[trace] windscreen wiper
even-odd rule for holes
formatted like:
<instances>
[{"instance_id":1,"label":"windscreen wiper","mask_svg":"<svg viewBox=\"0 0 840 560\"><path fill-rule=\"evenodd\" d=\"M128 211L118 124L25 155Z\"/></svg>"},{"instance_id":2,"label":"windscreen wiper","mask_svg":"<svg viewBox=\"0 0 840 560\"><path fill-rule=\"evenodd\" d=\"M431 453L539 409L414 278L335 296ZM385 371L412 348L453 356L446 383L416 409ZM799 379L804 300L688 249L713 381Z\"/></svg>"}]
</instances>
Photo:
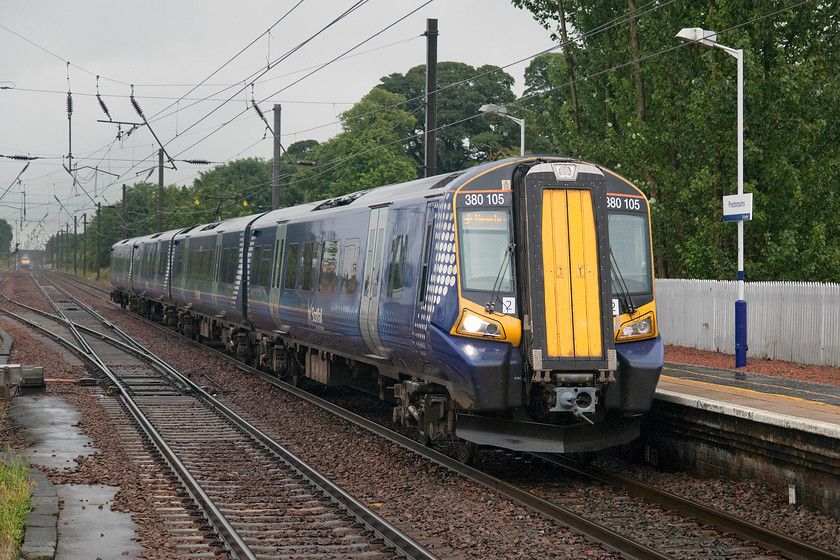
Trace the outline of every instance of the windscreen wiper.
<instances>
[{"instance_id":1,"label":"windscreen wiper","mask_svg":"<svg viewBox=\"0 0 840 560\"><path fill-rule=\"evenodd\" d=\"M507 247L503 256L503 261L493 286L488 303L485 306L485 310L489 313L495 312L495 303L501 288L501 283L508 266L512 259L511 258L515 247L515 243L510 243Z\"/></svg>"},{"instance_id":2,"label":"windscreen wiper","mask_svg":"<svg viewBox=\"0 0 840 560\"><path fill-rule=\"evenodd\" d=\"M627 311L631 314L635 313L637 309L632 300L630 292L622 275L611 246L609 247L610 254L613 270L618 281L619 287L619 295Z\"/></svg>"}]
</instances>

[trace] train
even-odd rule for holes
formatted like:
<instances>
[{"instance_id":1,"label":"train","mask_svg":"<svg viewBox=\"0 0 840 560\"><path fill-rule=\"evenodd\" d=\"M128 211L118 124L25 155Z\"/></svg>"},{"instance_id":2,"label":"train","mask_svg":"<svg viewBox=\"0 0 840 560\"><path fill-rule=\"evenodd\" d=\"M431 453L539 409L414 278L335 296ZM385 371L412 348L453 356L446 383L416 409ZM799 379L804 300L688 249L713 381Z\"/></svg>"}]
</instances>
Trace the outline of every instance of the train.
<instances>
[{"instance_id":1,"label":"train","mask_svg":"<svg viewBox=\"0 0 840 560\"><path fill-rule=\"evenodd\" d=\"M111 300L194 339L221 346L241 360L297 385L305 378L322 384L356 386L393 401L393 421L415 429L419 439L428 445L453 446L459 459L470 463L482 445L528 452L585 453L629 443L640 435L640 418L650 409L663 364L664 349L656 318L649 203L643 192L619 174L595 163L561 155L514 157L432 177L374 188L315 202L122 240L111 246Z\"/></svg>"}]
</instances>

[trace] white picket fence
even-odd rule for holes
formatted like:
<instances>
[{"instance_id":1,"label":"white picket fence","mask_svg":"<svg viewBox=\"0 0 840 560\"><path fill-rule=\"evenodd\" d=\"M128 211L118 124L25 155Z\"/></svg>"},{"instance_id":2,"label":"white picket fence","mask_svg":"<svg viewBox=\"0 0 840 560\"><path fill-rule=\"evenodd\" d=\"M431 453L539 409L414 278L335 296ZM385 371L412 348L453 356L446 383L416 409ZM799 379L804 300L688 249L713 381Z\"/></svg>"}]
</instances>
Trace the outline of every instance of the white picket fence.
<instances>
[{"instance_id":1,"label":"white picket fence","mask_svg":"<svg viewBox=\"0 0 840 560\"><path fill-rule=\"evenodd\" d=\"M748 283L744 284L747 304L748 356L822 365L840 366L840 284L777 282ZM723 281L668 279L657 279L655 283L659 331L666 344L683 346L734 354L735 349L734 303L737 297L737 281Z\"/></svg>"}]
</instances>

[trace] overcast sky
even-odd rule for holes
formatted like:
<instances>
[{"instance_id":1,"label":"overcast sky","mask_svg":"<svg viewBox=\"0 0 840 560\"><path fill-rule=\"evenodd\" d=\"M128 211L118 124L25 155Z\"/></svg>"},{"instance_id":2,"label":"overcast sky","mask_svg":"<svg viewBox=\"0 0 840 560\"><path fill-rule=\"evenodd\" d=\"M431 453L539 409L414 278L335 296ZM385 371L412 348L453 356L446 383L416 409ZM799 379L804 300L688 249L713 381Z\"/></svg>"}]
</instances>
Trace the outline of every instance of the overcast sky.
<instances>
[{"instance_id":1,"label":"overcast sky","mask_svg":"<svg viewBox=\"0 0 840 560\"><path fill-rule=\"evenodd\" d=\"M273 125L272 106L282 104L282 144L313 138L321 142L341 131L337 118L388 74L401 73L425 63L427 18L439 19L438 61L460 61L476 67L486 64L502 66L516 79L515 92L520 95L524 86L522 76L529 58L554 46L547 31L506 0L256 0L249 2L147 0L141 3L106 1L0 0L0 156L36 156L24 173L25 161L0 157L0 217L12 224L24 247L34 247L78 215L80 232L83 212L93 217L96 201L105 206L120 201L121 185L143 181L157 162L156 134L178 168L165 170L165 184L187 185L208 166L192 165L179 160L199 159L220 163L253 156L271 159L273 147L260 118L249 105L252 95ZM113 121L142 122L130 101L133 86L134 98L150 124L124 136L133 126L110 123L96 96L98 91ZM80 182L75 186L65 168L70 152ZM72 117L68 127L67 92L72 92ZM317 69L364 42L343 59ZM339 21L328 25L358 3L357 9ZM148 180L157 183L156 169Z\"/></svg>"}]
</instances>

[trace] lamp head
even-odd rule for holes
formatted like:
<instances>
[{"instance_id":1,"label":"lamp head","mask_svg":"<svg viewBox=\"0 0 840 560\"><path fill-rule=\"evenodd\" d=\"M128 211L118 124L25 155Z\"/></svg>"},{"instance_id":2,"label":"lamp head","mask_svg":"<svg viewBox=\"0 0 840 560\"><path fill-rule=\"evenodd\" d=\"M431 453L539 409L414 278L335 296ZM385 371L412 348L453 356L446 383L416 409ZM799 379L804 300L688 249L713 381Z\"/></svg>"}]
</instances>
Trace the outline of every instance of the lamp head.
<instances>
[{"instance_id":1,"label":"lamp head","mask_svg":"<svg viewBox=\"0 0 840 560\"><path fill-rule=\"evenodd\" d=\"M683 28L677 33L676 38L680 39L686 42L696 42L705 46L717 46L716 36L716 32L696 27L692 28Z\"/></svg>"},{"instance_id":2,"label":"lamp head","mask_svg":"<svg viewBox=\"0 0 840 560\"><path fill-rule=\"evenodd\" d=\"M495 104L486 104L480 107L479 111L483 113L488 113L497 114L503 116L507 116L507 109L503 106L499 106Z\"/></svg>"}]
</instances>

